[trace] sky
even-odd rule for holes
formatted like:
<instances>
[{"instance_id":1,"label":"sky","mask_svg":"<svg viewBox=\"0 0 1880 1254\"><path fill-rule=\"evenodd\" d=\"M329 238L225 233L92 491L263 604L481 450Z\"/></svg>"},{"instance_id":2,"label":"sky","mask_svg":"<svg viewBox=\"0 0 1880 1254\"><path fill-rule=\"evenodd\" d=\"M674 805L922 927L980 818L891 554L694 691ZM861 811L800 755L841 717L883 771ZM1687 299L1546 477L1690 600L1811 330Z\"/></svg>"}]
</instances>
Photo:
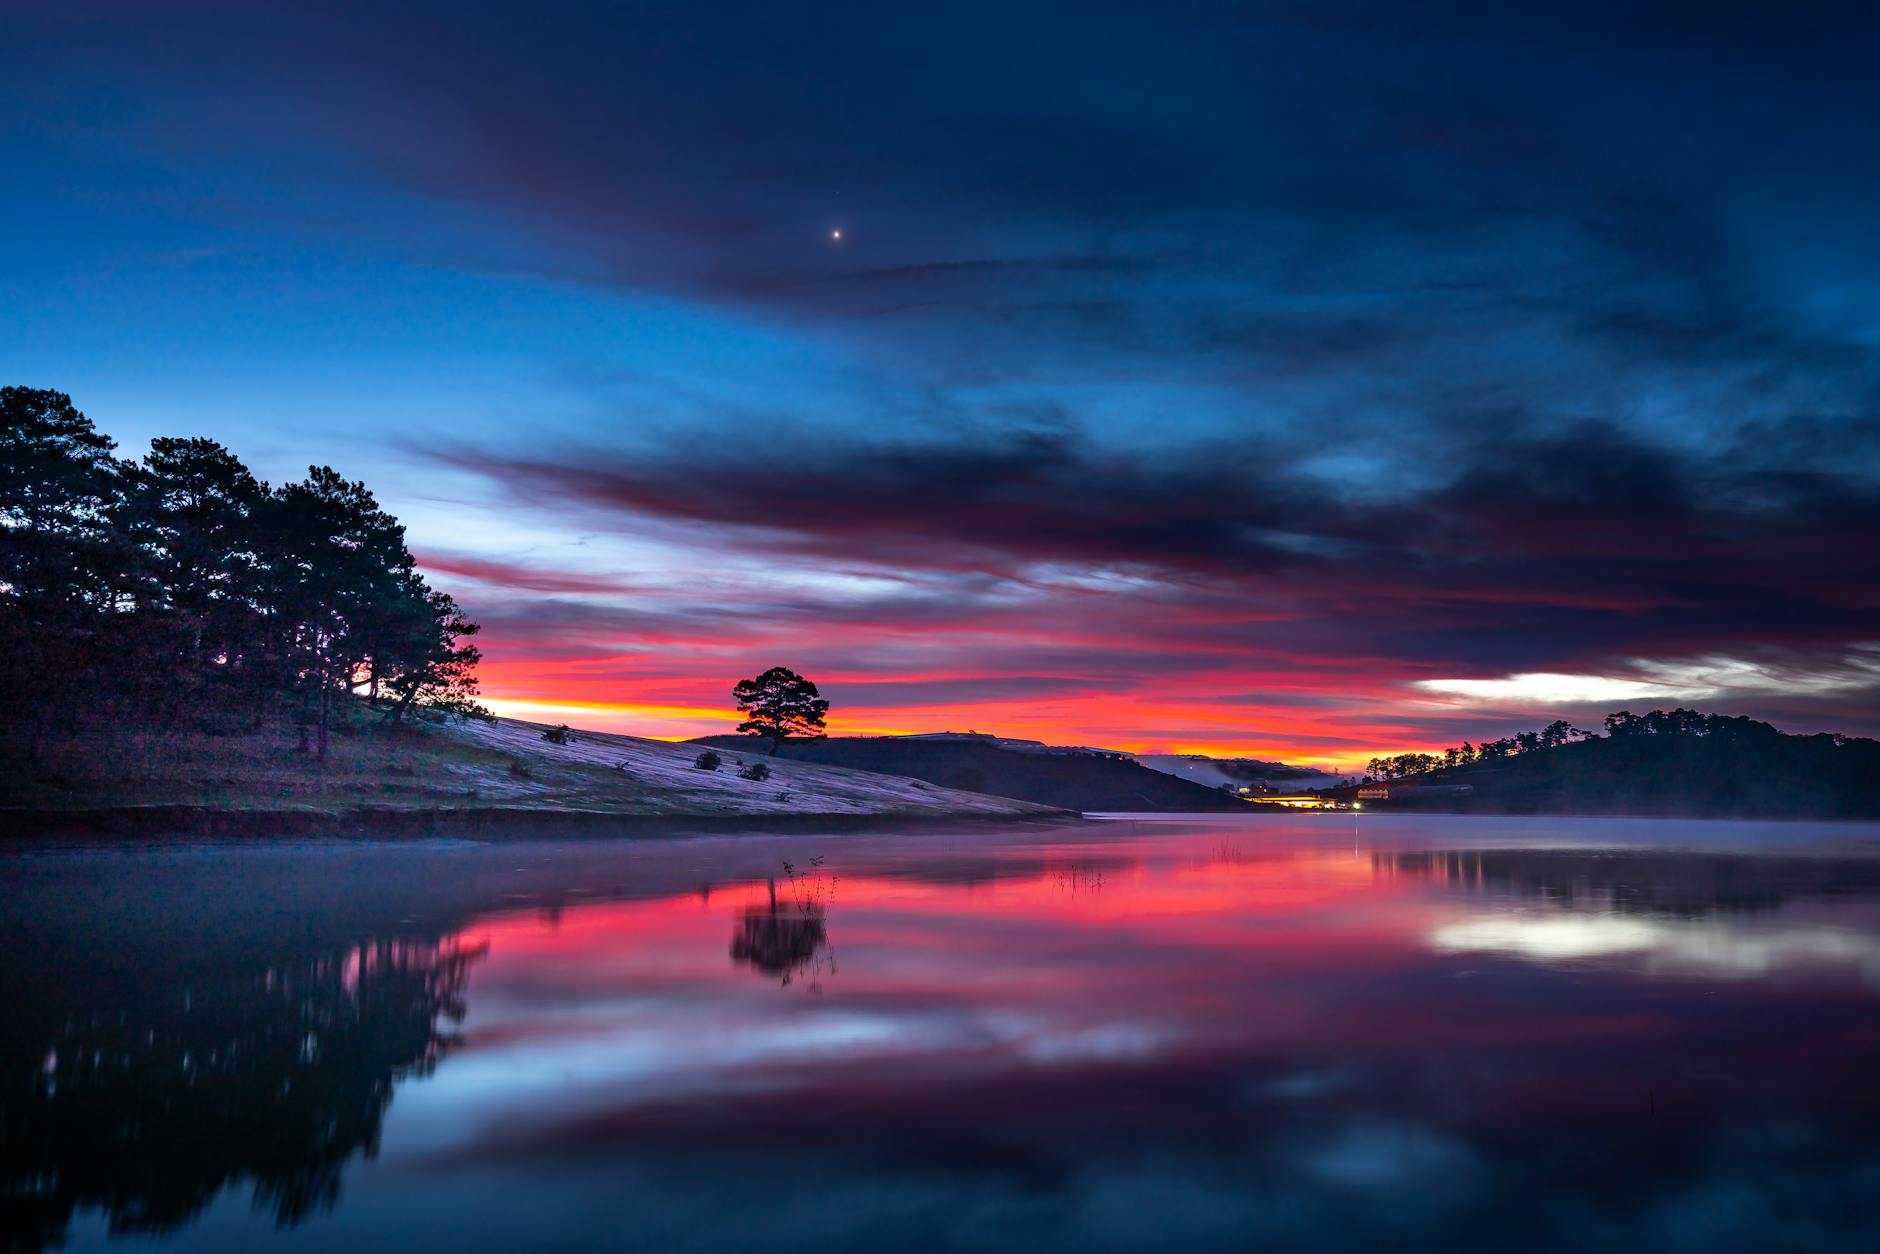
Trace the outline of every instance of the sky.
<instances>
[{"instance_id":1,"label":"sky","mask_svg":"<svg viewBox=\"0 0 1880 1254\"><path fill-rule=\"evenodd\" d=\"M1880 735L1880 81L1870 72L1880 19L1869 6L1387 4L667 5L0 3L0 380L65 391L133 456L155 435L211 435L276 483L321 462L368 483L404 523L424 571L483 625L483 690L499 712L672 738L728 729L733 681L779 663L819 681L837 733L976 730L1141 751L1235 753L1332 767L1626 709L1683 705L1765 718L1791 730Z\"/></svg>"}]
</instances>

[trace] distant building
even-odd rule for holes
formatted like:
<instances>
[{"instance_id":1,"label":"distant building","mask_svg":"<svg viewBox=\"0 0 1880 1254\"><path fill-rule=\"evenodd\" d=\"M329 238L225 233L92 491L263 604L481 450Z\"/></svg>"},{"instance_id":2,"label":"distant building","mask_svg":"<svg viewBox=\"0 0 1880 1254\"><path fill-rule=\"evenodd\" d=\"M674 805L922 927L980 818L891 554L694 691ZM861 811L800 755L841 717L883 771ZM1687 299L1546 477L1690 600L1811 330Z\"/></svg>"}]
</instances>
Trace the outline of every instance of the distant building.
<instances>
[{"instance_id":1,"label":"distant building","mask_svg":"<svg viewBox=\"0 0 1880 1254\"><path fill-rule=\"evenodd\" d=\"M1410 780L1382 781L1361 785L1356 793L1359 800L1379 800L1413 795L1425 797L1461 795L1473 792L1473 786L1468 784L1439 784Z\"/></svg>"}]
</instances>

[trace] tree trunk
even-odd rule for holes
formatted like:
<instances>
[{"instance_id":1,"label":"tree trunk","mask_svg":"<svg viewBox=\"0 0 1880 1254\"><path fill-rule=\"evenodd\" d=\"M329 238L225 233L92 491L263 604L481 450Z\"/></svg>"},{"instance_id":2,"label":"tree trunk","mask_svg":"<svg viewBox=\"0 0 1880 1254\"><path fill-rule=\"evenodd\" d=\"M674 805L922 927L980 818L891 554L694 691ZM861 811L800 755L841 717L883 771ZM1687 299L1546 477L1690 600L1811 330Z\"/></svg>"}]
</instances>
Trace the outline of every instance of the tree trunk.
<instances>
[{"instance_id":1,"label":"tree trunk","mask_svg":"<svg viewBox=\"0 0 1880 1254\"><path fill-rule=\"evenodd\" d=\"M318 716L316 761L322 765L327 761L330 700L332 686L324 665L320 672L321 685Z\"/></svg>"},{"instance_id":2,"label":"tree trunk","mask_svg":"<svg viewBox=\"0 0 1880 1254\"><path fill-rule=\"evenodd\" d=\"M382 725L398 726L413 703L418 690L414 687L387 709L386 713L382 718Z\"/></svg>"}]
</instances>

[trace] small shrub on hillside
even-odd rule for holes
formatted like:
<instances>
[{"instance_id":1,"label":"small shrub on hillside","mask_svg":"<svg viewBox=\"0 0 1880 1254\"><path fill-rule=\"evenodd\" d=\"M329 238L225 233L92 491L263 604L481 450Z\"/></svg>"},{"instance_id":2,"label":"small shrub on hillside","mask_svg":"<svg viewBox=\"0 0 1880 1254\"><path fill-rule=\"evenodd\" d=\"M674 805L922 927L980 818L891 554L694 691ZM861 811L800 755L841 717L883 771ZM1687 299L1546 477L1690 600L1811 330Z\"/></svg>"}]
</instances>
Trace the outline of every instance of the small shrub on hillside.
<instances>
[{"instance_id":1,"label":"small shrub on hillside","mask_svg":"<svg viewBox=\"0 0 1880 1254\"><path fill-rule=\"evenodd\" d=\"M553 744L562 745L573 743L574 739L570 728L566 725L560 725L544 731L541 738Z\"/></svg>"},{"instance_id":2,"label":"small shrub on hillside","mask_svg":"<svg viewBox=\"0 0 1880 1254\"><path fill-rule=\"evenodd\" d=\"M748 780L761 782L769 779L771 775L771 770L767 763L760 761L752 764L739 772L740 776Z\"/></svg>"},{"instance_id":3,"label":"small shrub on hillside","mask_svg":"<svg viewBox=\"0 0 1880 1254\"><path fill-rule=\"evenodd\" d=\"M515 777L525 779L532 778L532 773L524 762L520 758L510 757L508 767L508 773Z\"/></svg>"},{"instance_id":4,"label":"small shrub on hillside","mask_svg":"<svg viewBox=\"0 0 1880 1254\"><path fill-rule=\"evenodd\" d=\"M717 771L722 764L722 758L716 751L706 750L698 755L694 763L695 768L707 771Z\"/></svg>"}]
</instances>

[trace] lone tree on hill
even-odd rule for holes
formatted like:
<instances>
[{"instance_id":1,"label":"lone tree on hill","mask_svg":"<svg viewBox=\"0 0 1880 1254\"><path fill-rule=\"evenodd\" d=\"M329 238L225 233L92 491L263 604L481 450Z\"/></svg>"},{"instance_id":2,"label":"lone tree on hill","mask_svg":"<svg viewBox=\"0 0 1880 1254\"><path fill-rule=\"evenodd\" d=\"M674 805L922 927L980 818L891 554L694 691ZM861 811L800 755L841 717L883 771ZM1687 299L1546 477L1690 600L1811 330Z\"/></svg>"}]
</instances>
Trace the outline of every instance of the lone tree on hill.
<instances>
[{"instance_id":1,"label":"lone tree on hill","mask_svg":"<svg viewBox=\"0 0 1880 1254\"><path fill-rule=\"evenodd\" d=\"M738 733L770 739L772 757L776 754L785 740L791 737L810 739L821 737L829 702L820 697L816 684L787 668L773 667L754 678L738 682L733 691L738 709L749 716L737 729Z\"/></svg>"}]
</instances>

